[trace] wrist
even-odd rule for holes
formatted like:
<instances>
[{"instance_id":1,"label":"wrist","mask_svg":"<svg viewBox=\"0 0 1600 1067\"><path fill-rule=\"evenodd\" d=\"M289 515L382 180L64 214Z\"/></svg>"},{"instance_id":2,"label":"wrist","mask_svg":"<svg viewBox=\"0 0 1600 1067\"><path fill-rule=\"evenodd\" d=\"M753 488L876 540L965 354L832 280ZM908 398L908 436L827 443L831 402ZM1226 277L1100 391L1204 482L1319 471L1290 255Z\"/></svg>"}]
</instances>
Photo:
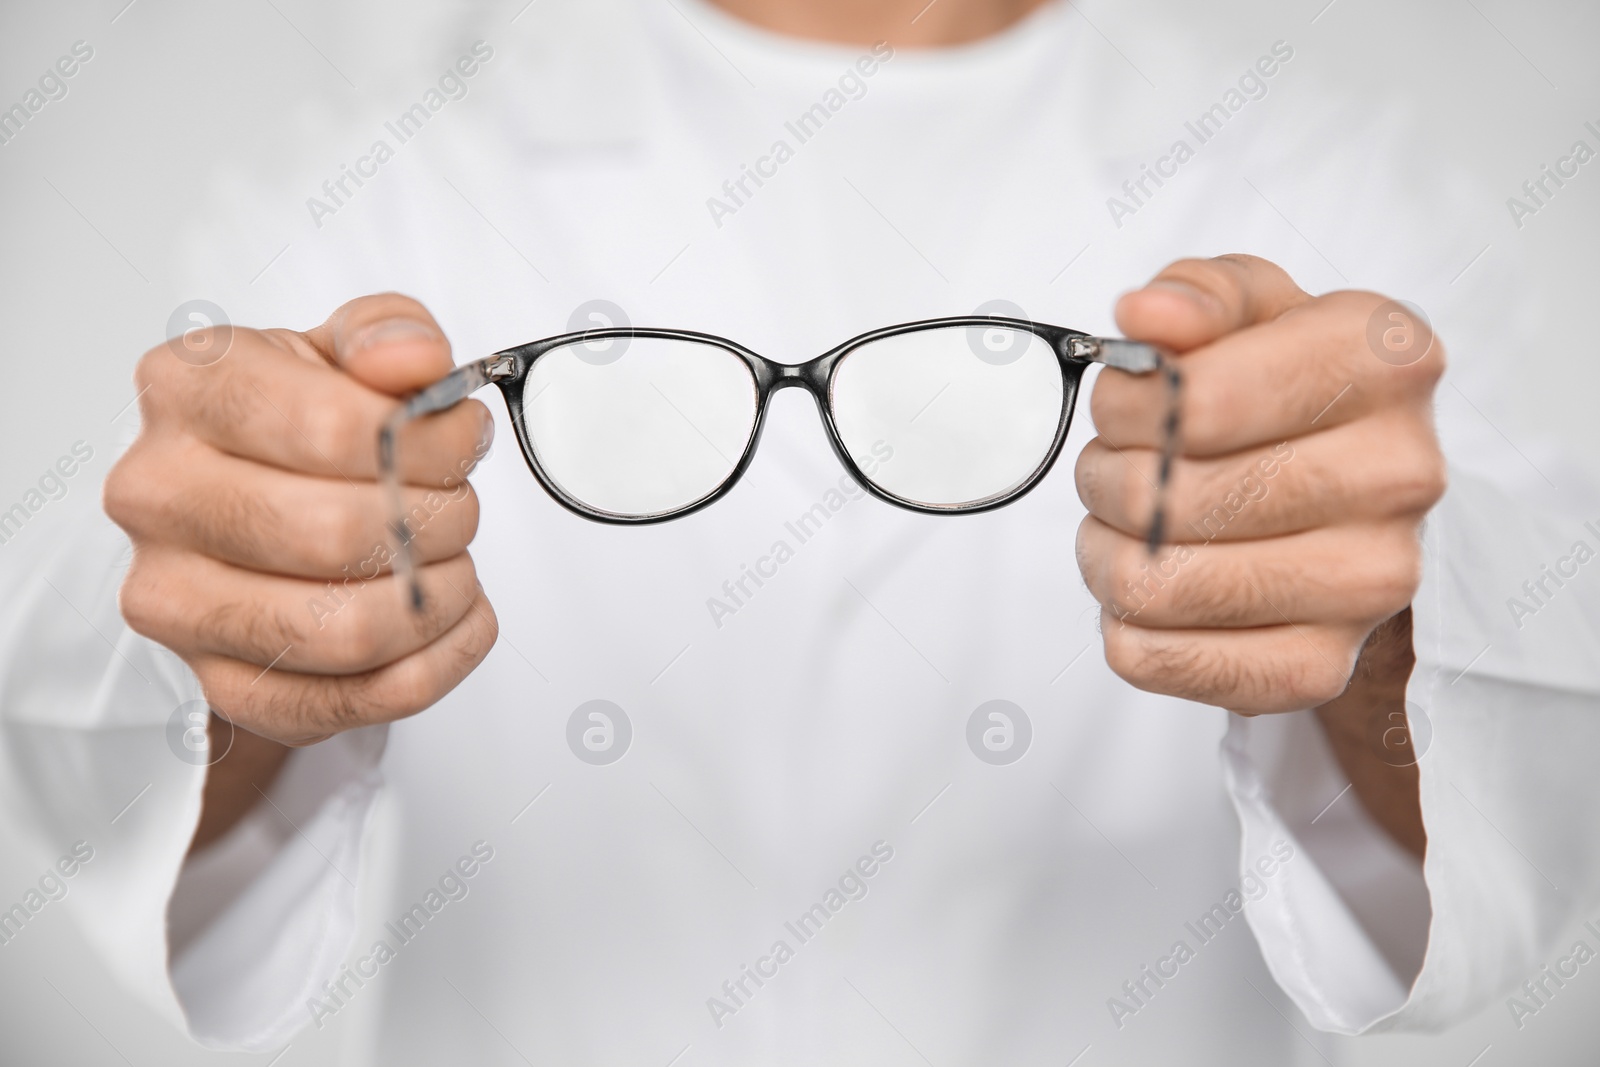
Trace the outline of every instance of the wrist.
<instances>
[{"instance_id":1,"label":"wrist","mask_svg":"<svg viewBox=\"0 0 1600 1067\"><path fill-rule=\"evenodd\" d=\"M1419 858L1425 851L1426 835L1421 818L1418 769L1414 760L1399 767L1373 744L1371 726L1376 718L1405 723L1405 694L1414 662L1411 611L1409 607L1379 625L1366 641L1345 692L1315 710L1333 752L1352 785L1352 790L1375 821L1400 845Z\"/></svg>"},{"instance_id":2,"label":"wrist","mask_svg":"<svg viewBox=\"0 0 1600 1067\"><path fill-rule=\"evenodd\" d=\"M208 727L212 745L227 745L225 754L208 767L203 791L201 815L190 845L190 854L200 851L226 834L259 802L283 769L292 749L288 747L227 723L213 712Z\"/></svg>"}]
</instances>

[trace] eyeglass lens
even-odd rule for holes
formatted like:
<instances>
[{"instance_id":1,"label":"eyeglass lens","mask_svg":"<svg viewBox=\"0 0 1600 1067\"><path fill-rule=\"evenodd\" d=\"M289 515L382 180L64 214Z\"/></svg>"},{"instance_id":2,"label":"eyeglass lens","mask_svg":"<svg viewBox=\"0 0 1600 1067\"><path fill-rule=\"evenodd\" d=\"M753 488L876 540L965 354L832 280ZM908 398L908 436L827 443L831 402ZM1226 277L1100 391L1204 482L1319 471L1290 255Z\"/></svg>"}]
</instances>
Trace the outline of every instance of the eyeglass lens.
<instances>
[{"instance_id":1,"label":"eyeglass lens","mask_svg":"<svg viewBox=\"0 0 1600 1067\"><path fill-rule=\"evenodd\" d=\"M970 506L1011 493L1029 479L1047 459L1055 440L1065 399L1062 370L1050 344L1029 331L994 326L942 328L895 335L861 345L844 356L835 373L830 400L840 437L850 455L866 454L882 441L890 458L875 465L870 479L886 493L933 508Z\"/></svg>"},{"instance_id":2,"label":"eyeglass lens","mask_svg":"<svg viewBox=\"0 0 1600 1067\"><path fill-rule=\"evenodd\" d=\"M535 457L546 475L569 496L592 509L623 516L645 517L683 509L711 494L732 475L755 430L758 403L755 379L743 360L725 348L691 341L643 337L614 337L555 348L535 361L524 383L523 416Z\"/></svg>"}]
</instances>

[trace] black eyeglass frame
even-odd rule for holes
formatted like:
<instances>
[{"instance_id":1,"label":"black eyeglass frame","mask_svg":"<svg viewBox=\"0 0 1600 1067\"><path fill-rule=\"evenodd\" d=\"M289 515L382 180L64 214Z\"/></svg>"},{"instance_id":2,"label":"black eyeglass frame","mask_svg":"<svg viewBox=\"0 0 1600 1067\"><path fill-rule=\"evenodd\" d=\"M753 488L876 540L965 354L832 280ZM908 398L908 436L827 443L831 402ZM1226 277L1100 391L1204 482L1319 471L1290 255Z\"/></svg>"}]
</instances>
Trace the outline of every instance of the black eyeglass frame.
<instances>
[{"instance_id":1,"label":"black eyeglass frame","mask_svg":"<svg viewBox=\"0 0 1600 1067\"><path fill-rule=\"evenodd\" d=\"M852 477L873 496L896 506L924 514L973 514L1008 505L1030 492L1052 469L1068 436L1082 375L1095 362L1140 375L1164 368L1175 395L1179 378L1171 360L1157 347L1129 340L1099 337L1061 326L998 316L957 316L892 325L858 335L812 359L795 365L778 363L724 337L691 331L626 327L609 327L553 336L503 350L459 369L409 398L383 426L379 441L379 466L389 487L395 520L390 524L399 544L399 570L409 579L411 532L400 511L395 442L400 427L407 421L449 408L487 383L497 385L505 399L525 462L544 490L563 507L587 520L618 525L648 525L687 516L721 499L737 484L753 460L761 438L770 399L778 389L804 387L817 404L831 448ZM906 334L950 328L1007 329L1030 333L1050 345L1063 375L1063 401L1053 442L1037 467L1016 486L978 501L955 505L933 505L901 497L882 488L862 471L843 443L834 416L831 396L835 376L844 358L863 345ZM718 348L737 356L751 373L756 393L756 418L740 457L726 477L712 491L681 507L643 515L622 514L592 507L568 493L542 466L526 425L523 397L527 376L537 361L550 352L578 344L637 338L688 341ZM1176 401L1168 418L1168 445L1163 451L1161 486L1165 487L1176 435ZM1160 504L1151 531L1152 546L1160 541ZM421 598L413 582L413 602Z\"/></svg>"}]
</instances>

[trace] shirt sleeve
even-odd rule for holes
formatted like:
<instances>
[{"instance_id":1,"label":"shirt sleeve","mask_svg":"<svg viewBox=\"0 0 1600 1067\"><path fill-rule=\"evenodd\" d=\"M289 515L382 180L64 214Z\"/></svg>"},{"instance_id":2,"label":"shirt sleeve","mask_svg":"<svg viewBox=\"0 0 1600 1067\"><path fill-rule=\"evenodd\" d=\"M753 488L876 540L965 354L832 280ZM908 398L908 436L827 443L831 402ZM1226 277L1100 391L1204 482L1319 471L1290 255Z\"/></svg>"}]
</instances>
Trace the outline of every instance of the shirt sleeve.
<instances>
[{"instance_id":1,"label":"shirt sleeve","mask_svg":"<svg viewBox=\"0 0 1600 1067\"><path fill-rule=\"evenodd\" d=\"M1316 1027L1338 1033L1442 1030L1504 996L1514 1017L1536 1013L1541 1003L1521 986L1579 939L1593 943L1586 910L1600 895L1600 853L1590 836L1572 832L1600 820L1600 781L1591 767L1600 734L1600 524L1531 510L1491 484L1459 471L1425 527L1425 575L1412 607L1416 664L1407 691L1409 728L1419 756L1420 800L1428 841L1424 863L1410 861L1339 788L1348 784L1336 769L1309 713L1234 722L1223 744L1224 777L1242 823L1242 871L1280 841L1294 851L1261 898L1244 908L1273 976Z\"/></svg>"},{"instance_id":2,"label":"shirt sleeve","mask_svg":"<svg viewBox=\"0 0 1600 1067\"><path fill-rule=\"evenodd\" d=\"M361 837L381 781L377 767L387 733L384 726L353 731L293 755L264 803L226 837L186 863L211 754L203 729L206 707L198 680L173 653L127 629L115 598L130 555L127 540L103 515L85 510L70 538L25 537L7 545L0 573L0 801L41 854L57 856L82 841L93 854L73 875L74 919L111 974L173 1024L208 1046L254 1052L276 1048L307 1022L307 993L334 972L353 940Z\"/></svg>"}]
</instances>

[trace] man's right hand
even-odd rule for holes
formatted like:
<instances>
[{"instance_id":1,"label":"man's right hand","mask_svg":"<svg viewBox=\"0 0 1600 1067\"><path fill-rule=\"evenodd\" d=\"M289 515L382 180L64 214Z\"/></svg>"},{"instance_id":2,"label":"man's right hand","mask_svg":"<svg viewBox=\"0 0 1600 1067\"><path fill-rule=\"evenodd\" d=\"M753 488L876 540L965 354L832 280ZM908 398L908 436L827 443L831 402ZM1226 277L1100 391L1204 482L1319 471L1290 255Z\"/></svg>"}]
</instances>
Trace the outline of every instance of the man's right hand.
<instances>
[{"instance_id":1,"label":"man's right hand","mask_svg":"<svg viewBox=\"0 0 1600 1067\"><path fill-rule=\"evenodd\" d=\"M375 479L379 427L401 397L443 376L453 368L449 344L428 311L412 299L388 293L352 301L308 333L233 328L232 345L218 362L197 367L164 344L147 353L136 368L143 429L104 484L104 509L133 540L133 559L119 594L128 626L174 651L196 672L212 709L245 730L288 746L309 745L345 729L407 717L434 704L482 661L497 638L497 623L466 549L478 524L478 501L464 477L492 440L493 418L475 399L406 427L399 446L406 512L424 516L413 544L427 607L415 614L387 564L393 546L383 494Z\"/></svg>"}]
</instances>

